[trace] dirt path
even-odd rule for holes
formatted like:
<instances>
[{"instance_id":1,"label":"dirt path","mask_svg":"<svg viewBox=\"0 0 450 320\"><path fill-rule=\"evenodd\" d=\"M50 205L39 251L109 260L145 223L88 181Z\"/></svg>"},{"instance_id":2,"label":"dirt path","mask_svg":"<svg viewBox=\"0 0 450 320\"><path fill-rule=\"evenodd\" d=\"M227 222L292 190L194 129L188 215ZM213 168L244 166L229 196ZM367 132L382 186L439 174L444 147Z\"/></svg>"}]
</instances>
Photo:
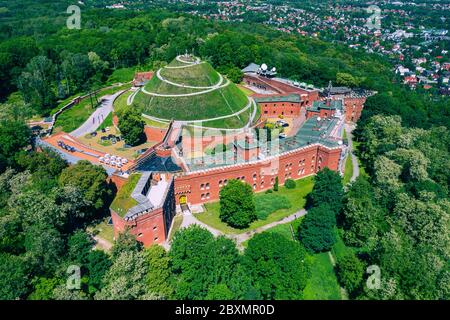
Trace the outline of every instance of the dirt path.
<instances>
[{"instance_id":1,"label":"dirt path","mask_svg":"<svg viewBox=\"0 0 450 320\"><path fill-rule=\"evenodd\" d=\"M106 240L98 236L95 236L93 237L96 242L97 246L102 249L106 251L110 251L113 245L113 244Z\"/></svg>"}]
</instances>

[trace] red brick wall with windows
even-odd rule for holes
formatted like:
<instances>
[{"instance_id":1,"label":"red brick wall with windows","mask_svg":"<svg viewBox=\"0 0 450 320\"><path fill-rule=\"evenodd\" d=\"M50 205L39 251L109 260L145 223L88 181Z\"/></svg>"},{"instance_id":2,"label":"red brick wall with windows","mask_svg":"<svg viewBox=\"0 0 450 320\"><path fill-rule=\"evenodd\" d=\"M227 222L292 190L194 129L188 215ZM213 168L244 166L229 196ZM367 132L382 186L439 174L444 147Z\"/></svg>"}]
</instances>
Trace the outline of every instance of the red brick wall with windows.
<instances>
[{"instance_id":1,"label":"red brick wall with windows","mask_svg":"<svg viewBox=\"0 0 450 320\"><path fill-rule=\"evenodd\" d=\"M295 102L285 102L282 101L278 102L257 102L261 110L261 118L277 117L280 115L287 117L299 117L301 108L301 103Z\"/></svg>"},{"instance_id":2,"label":"red brick wall with windows","mask_svg":"<svg viewBox=\"0 0 450 320\"><path fill-rule=\"evenodd\" d=\"M220 189L231 179L239 179L251 185L255 192L266 190L272 187L275 181L275 177L278 176L280 184L284 184L286 179L297 179L314 174L320 169L326 167L336 171L338 170L339 160L341 148L329 149L318 145L314 145L280 156L278 163L275 160L273 165L270 161L260 161L256 163L250 163L188 174L175 177L175 200L178 205L181 196L186 195L188 204L197 204L218 201Z\"/></svg>"},{"instance_id":3,"label":"red brick wall with windows","mask_svg":"<svg viewBox=\"0 0 450 320\"><path fill-rule=\"evenodd\" d=\"M345 117L346 121L353 122L357 122L361 115L362 110L364 106L366 99L365 97L358 98L354 98L348 97L350 98L344 98L345 113Z\"/></svg>"},{"instance_id":4,"label":"red brick wall with windows","mask_svg":"<svg viewBox=\"0 0 450 320\"><path fill-rule=\"evenodd\" d=\"M121 233L128 229L132 235L136 236L137 240L143 243L146 247L156 243L161 244L166 240L166 233L163 214L163 208L159 208L148 214L140 216L134 220L126 221L112 210L110 210L114 226L114 235L116 239L119 233Z\"/></svg>"}]
</instances>

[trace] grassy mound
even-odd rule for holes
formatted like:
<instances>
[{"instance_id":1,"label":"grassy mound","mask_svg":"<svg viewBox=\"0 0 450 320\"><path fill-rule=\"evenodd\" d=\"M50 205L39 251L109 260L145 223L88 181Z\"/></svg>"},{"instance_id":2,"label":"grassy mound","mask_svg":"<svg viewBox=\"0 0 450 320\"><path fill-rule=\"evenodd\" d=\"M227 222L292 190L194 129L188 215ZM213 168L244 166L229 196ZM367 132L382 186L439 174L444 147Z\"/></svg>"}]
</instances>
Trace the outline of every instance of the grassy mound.
<instances>
[{"instance_id":1,"label":"grassy mound","mask_svg":"<svg viewBox=\"0 0 450 320\"><path fill-rule=\"evenodd\" d=\"M246 107L248 100L245 94L235 84L231 83L227 86L207 93L192 96L178 97L166 97L152 96L139 91L134 100L134 104L141 109L143 113L156 117L164 119L187 120L196 120L209 119L229 115L239 111ZM201 63L191 67L174 69L163 68L160 75L169 81L181 84L193 86L211 86L217 84L220 79L219 74L207 63ZM204 89L185 88L171 85L160 80L155 75L152 79L145 87L146 91L161 94L186 94L203 91ZM248 120L250 109L241 115L215 121L211 121L204 125L221 128L239 128L245 126ZM226 83L226 78L223 83Z\"/></svg>"}]
</instances>

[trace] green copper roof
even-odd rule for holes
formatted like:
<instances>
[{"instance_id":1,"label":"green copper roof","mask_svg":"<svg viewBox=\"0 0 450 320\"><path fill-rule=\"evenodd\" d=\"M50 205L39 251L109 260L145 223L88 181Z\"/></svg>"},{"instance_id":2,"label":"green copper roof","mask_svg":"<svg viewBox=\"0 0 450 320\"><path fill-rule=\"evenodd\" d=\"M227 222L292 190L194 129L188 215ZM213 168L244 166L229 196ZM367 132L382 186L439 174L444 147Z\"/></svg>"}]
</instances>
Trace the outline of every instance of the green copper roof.
<instances>
[{"instance_id":1,"label":"green copper roof","mask_svg":"<svg viewBox=\"0 0 450 320\"><path fill-rule=\"evenodd\" d=\"M270 102L285 102L300 103L301 101L300 96L297 94L287 94L289 95L277 96L257 97L254 98L255 101L259 103Z\"/></svg>"},{"instance_id":2,"label":"green copper roof","mask_svg":"<svg viewBox=\"0 0 450 320\"><path fill-rule=\"evenodd\" d=\"M327 105L327 101L315 101L314 100L312 108L306 108L311 111L317 111L321 109L335 110L340 109L338 110L342 110L342 100L331 100L329 104L330 105Z\"/></svg>"}]
</instances>

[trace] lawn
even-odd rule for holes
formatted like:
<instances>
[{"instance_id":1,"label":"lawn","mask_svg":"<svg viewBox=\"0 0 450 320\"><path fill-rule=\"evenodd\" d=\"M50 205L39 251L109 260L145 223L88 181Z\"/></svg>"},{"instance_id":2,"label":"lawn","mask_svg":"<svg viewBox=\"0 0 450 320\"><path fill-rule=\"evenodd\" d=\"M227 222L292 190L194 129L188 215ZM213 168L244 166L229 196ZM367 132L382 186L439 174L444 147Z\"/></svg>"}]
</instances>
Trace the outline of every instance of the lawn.
<instances>
[{"instance_id":1,"label":"lawn","mask_svg":"<svg viewBox=\"0 0 450 320\"><path fill-rule=\"evenodd\" d=\"M300 217L289 223L287 223L281 224L266 230L262 233L266 232L273 233L277 233L281 235L290 240L292 240L297 241L298 237L298 228L300 224L304 217ZM245 248L246 248L250 239L241 243L241 246Z\"/></svg>"},{"instance_id":2,"label":"lawn","mask_svg":"<svg viewBox=\"0 0 450 320\"><path fill-rule=\"evenodd\" d=\"M175 234L177 230L178 231L183 221L183 216L182 214L178 214L176 215L175 215L170 232L169 236L169 240L173 240L172 239Z\"/></svg>"},{"instance_id":3,"label":"lawn","mask_svg":"<svg viewBox=\"0 0 450 320\"><path fill-rule=\"evenodd\" d=\"M128 108L127 102L127 98L133 93L132 91L128 91L119 96L114 102L113 106L114 110L115 113L119 113L127 108Z\"/></svg>"},{"instance_id":4,"label":"lawn","mask_svg":"<svg viewBox=\"0 0 450 320\"><path fill-rule=\"evenodd\" d=\"M343 184L346 185L349 183L353 173L353 166L352 157L350 153L347 156L345 164L345 166L343 180Z\"/></svg>"},{"instance_id":5,"label":"lawn","mask_svg":"<svg viewBox=\"0 0 450 320\"><path fill-rule=\"evenodd\" d=\"M110 218L111 217L109 217L96 224L92 225L87 228L87 231L91 233L95 236L99 236L99 237L112 243L114 242L114 230L113 226L107 223Z\"/></svg>"},{"instance_id":6,"label":"lawn","mask_svg":"<svg viewBox=\"0 0 450 320\"><path fill-rule=\"evenodd\" d=\"M111 84L128 82L133 80L135 72L135 68L131 67L132 68L122 68L114 70L114 71L109 77L107 81L107 83Z\"/></svg>"},{"instance_id":7,"label":"lawn","mask_svg":"<svg viewBox=\"0 0 450 320\"><path fill-rule=\"evenodd\" d=\"M112 127L113 125L113 114L111 111L109 114L100 125L97 130L99 130L99 131L108 127Z\"/></svg>"},{"instance_id":8,"label":"lawn","mask_svg":"<svg viewBox=\"0 0 450 320\"><path fill-rule=\"evenodd\" d=\"M142 175L137 173L131 175L128 179L127 183L117 192L116 196L111 204L110 208L116 212L119 216L123 217L129 209L138 204L137 201L132 198L131 195L135 187L141 176Z\"/></svg>"},{"instance_id":9,"label":"lawn","mask_svg":"<svg viewBox=\"0 0 450 320\"><path fill-rule=\"evenodd\" d=\"M310 262L310 267L311 273L306 286L303 292L305 300L341 300L340 288L338 283L336 277L328 252L320 253L319 254L309 255L308 258Z\"/></svg>"},{"instance_id":10,"label":"lawn","mask_svg":"<svg viewBox=\"0 0 450 320\"><path fill-rule=\"evenodd\" d=\"M292 189L288 189L283 186L280 187L278 192L274 192L269 194L263 193L255 194L255 200L257 204L260 199L265 199L262 201L268 201L268 197L278 198L279 196L283 196L290 203L290 207L279 209L269 214L266 219L254 221L247 229L236 229L229 226L220 220L219 214L220 212L220 206L219 202L205 204L206 212L195 214L196 218L214 228L228 234L237 234L246 232L255 229L272 222L278 221L298 211L304 207L306 203L306 196L312 191L314 180L315 179L311 176L296 181L296 188Z\"/></svg>"},{"instance_id":11,"label":"lawn","mask_svg":"<svg viewBox=\"0 0 450 320\"><path fill-rule=\"evenodd\" d=\"M254 94L254 92L240 84L236 86L242 91L242 92L248 96L250 96Z\"/></svg>"}]
</instances>

